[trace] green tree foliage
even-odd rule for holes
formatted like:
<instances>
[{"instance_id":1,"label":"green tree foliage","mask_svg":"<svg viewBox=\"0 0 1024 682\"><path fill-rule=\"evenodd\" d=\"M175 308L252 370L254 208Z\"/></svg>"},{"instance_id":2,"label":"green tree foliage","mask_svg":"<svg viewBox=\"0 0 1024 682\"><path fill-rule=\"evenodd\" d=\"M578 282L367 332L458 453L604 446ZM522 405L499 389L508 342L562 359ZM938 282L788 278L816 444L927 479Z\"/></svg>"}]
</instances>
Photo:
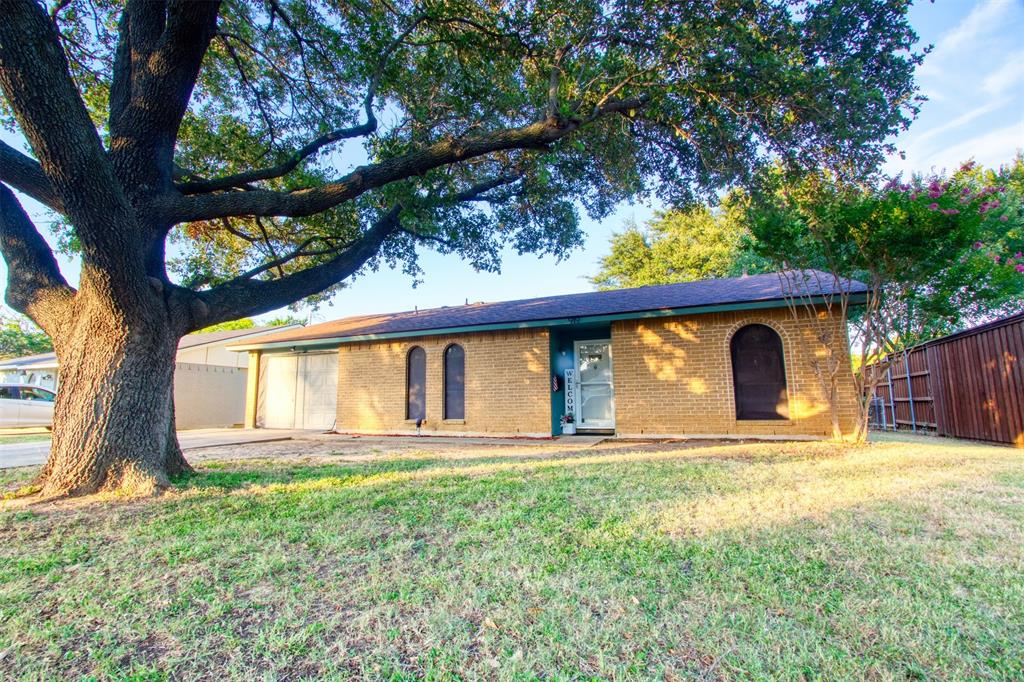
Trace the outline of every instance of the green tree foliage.
<instances>
[{"instance_id":1,"label":"green tree foliage","mask_svg":"<svg viewBox=\"0 0 1024 682\"><path fill-rule=\"evenodd\" d=\"M262 322L258 324L251 318L243 318L222 323L199 330L197 333L204 333L221 331L251 329L257 326L271 327L275 327L295 325L306 325L306 320L291 315L287 315L274 318L268 321Z\"/></svg>"},{"instance_id":2,"label":"green tree foliage","mask_svg":"<svg viewBox=\"0 0 1024 682\"><path fill-rule=\"evenodd\" d=\"M1024 241L1019 184L1022 171L1020 158L1011 166L988 172L968 163L949 176L915 177L906 183L896 178L880 188L847 185L819 175L806 177L798 182L786 182L778 173L750 211L750 228L754 237L753 250L783 268L816 268L862 281L879 290L889 343L902 346L955 331L1006 312L1019 310L1024 303Z\"/></svg>"},{"instance_id":3,"label":"green tree foliage","mask_svg":"<svg viewBox=\"0 0 1024 682\"><path fill-rule=\"evenodd\" d=\"M242 319L228 321L207 327L200 330L195 333L206 333L224 331L249 329L256 326L255 322L250 318L240 318Z\"/></svg>"},{"instance_id":4,"label":"green tree foliage","mask_svg":"<svg viewBox=\"0 0 1024 682\"><path fill-rule=\"evenodd\" d=\"M749 249L749 232L746 224L747 200L745 192L733 191L716 209L704 204L660 212L642 228L632 224L611 239L611 252L601 260L599 272L590 280L600 289L609 289L675 283L765 271L768 263Z\"/></svg>"},{"instance_id":5,"label":"green tree foliage","mask_svg":"<svg viewBox=\"0 0 1024 682\"><path fill-rule=\"evenodd\" d=\"M1020 228L1022 216L1019 196L1007 185L988 182L1016 171L1002 168L997 174L981 172L969 163L951 176L915 177L904 183L897 177L881 187L852 185L820 173L795 179L773 172L751 206L750 223L754 251L782 268L782 282L789 287L794 315L804 308L825 351L809 361L830 398L834 436L839 434L838 386L851 372L857 388L859 416L853 436L858 442L866 438L871 397L896 349L966 326L1024 302L1024 268ZM846 358L847 338L837 334L829 319L852 317L850 344L858 357L852 368ZM852 278L868 286L865 301L851 309ZM823 280L843 293L815 298ZM823 305L833 314L825 319L813 314Z\"/></svg>"},{"instance_id":6,"label":"green tree foliage","mask_svg":"<svg viewBox=\"0 0 1024 682\"><path fill-rule=\"evenodd\" d=\"M501 248L560 254L580 243L579 209L601 219L622 199L654 191L676 204L750 178L752 170L780 156L800 165L856 173L873 168L888 148L882 141L906 125L917 107L911 73L921 57L910 52L916 37L906 21L907 0L822 0L791 7L786 4L732 0L725 3L688 2L600 3L416 3L234 2L224 4L176 137L174 178L181 205L167 239L175 246L167 268L177 281L200 291L237 279L278 279L325 262L349 248L392 206L401 204L403 225L379 248L379 261L417 273L417 246L458 254L482 270L497 270ZM54 2L53 15L94 124L107 132L122 95L114 68L124 15L120 3ZM559 135L489 144L487 155L461 153L462 163L432 163L341 200L299 207L297 192L335 183L351 184L362 171L338 177L339 160L377 165L442 144L523 128L545 119L559 122ZM66 220L63 243L73 250L81 246L73 220ZM225 193L248 205L259 191L266 192L256 204L228 208ZM324 282L327 295L336 290L337 282Z\"/></svg>"},{"instance_id":7,"label":"green tree foliage","mask_svg":"<svg viewBox=\"0 0 1024 682\"><path fill-rule=\"evenodd\" d=\"M6 359L42 353L51 352L53 348L50 338L27 319L19 315L0 312L0 359Z\"/></svg>"},{"instance_id":8,"label":"green tree foliage","mask_svg":"<svg viewBox=\"0 0 1024 682\"><path fill-rule=\"evenodd\" d=\"M263 323L264 326L275 327L295 325L306 326L308 323L307 319L302 318L292 315L285 315L283 316L277 317Z\"/></svg>"}]
</instances>

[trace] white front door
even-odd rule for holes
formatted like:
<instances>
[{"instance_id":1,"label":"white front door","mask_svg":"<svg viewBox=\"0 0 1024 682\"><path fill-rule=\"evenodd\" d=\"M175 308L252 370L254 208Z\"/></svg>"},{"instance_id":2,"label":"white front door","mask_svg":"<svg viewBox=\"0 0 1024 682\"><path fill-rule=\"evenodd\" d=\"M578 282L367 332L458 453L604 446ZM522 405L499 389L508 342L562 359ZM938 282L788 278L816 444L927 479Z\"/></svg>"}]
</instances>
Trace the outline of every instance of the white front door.
<instances>
[{"instance_id":1,"label":"white front door","mask_svg":"<svg viewBox=\"0 0 1024 682\"><path fill-rule=\"evenodd\" d=\"M579 415L577 422L577 429L615 429L614 393L611 348L610 339L596 341L577 341L574 345L577 369Z\"/></svg>"}]
</instances>

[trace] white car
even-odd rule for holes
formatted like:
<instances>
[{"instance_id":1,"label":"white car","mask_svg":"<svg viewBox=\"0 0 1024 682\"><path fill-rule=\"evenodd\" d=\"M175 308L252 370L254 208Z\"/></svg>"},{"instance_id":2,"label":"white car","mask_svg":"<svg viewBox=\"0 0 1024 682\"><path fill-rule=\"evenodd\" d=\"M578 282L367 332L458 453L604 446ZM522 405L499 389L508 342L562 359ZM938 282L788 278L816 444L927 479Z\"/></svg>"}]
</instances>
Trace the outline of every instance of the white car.
<instances>
[{"instance_id":1,"label":"white car","mask_svg":"<svg viewBox=\"0 0 1024 682\"><path fill-rule=\"evenodd\" d=\"M54 410L55 393L48 389L37 386L17 384L0 384L0 427L20 427L35 426L52 427Z\"/></svg>"}]
</instances>

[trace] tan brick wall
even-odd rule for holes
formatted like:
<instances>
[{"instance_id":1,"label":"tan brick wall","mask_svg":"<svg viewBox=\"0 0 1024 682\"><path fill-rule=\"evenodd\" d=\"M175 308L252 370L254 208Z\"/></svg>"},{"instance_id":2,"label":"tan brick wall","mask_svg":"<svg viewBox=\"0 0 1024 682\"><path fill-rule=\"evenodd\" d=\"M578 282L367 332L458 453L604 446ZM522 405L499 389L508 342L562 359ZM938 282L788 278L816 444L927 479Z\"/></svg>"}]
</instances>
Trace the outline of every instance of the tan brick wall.
<instances>
[{"instance_id":1,"label":"tan brick wall","mask_svg":"<svg viewBox=\"0 0 1024 682\"><path fill-rule=\"evenodd\" d=\"M612 323L613 362L617 431L619 435L679 434L780 435L826 436L831 434L829 403L811 362L825 353L817 335L821 325L802 310L798 320L787 308L750 312L729 312L680 317L621 321ZM790 414L790 420L736 421L729 342L734 331L748 323L761 323L773 327L782 336ZM851 430L855 419L855 389L848 373L841 384L841 422L845 431ZM845 340L846 336L841 321L832 322ZM848 350L843 346L843 362L848 363Z\"/></svg>"},{"instance_id":2,"label":"tan brick wall","mask_svg":"<svg viewBox=\"0 0 1024 682\"><path fill-rule=\"evenodd\" d=\"M493 434L550 435L549 338L545 329L511 331L425 337L391 342L370 342L342 345L339 352L338 430L395 433L413 430L415 425L406 421L406 355L415 344L425 349L427 358L426 396L427 400L425 431ZM443 394L443 351L450 343L459 343L465 349L465 419L457 422L442 420Z\"/></svg>"}]
</instances>

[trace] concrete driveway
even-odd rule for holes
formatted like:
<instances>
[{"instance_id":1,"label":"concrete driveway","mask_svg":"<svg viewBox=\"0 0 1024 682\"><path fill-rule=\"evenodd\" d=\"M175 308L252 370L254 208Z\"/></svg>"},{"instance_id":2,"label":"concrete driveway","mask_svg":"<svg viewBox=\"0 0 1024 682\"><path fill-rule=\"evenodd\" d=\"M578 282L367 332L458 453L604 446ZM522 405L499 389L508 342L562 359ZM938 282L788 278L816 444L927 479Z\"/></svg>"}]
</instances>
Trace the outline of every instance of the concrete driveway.
<instances>
[{"instance_id":1,"label":"concrete driveway","mask_svg":"<svg viewBox=\"0 0 1024 682\"><path fill-rule=\"evenodd\" d=\"M291 439L298 436L320 433L315 431L259 429L255 430L233 429L199 429L178 432L178 437L182 448L185 452L199 448ZM50 440L28 442L7 444L0 444L0 468L8 468L43 464L50 453Z\"/></svg>"}]
</instances>

